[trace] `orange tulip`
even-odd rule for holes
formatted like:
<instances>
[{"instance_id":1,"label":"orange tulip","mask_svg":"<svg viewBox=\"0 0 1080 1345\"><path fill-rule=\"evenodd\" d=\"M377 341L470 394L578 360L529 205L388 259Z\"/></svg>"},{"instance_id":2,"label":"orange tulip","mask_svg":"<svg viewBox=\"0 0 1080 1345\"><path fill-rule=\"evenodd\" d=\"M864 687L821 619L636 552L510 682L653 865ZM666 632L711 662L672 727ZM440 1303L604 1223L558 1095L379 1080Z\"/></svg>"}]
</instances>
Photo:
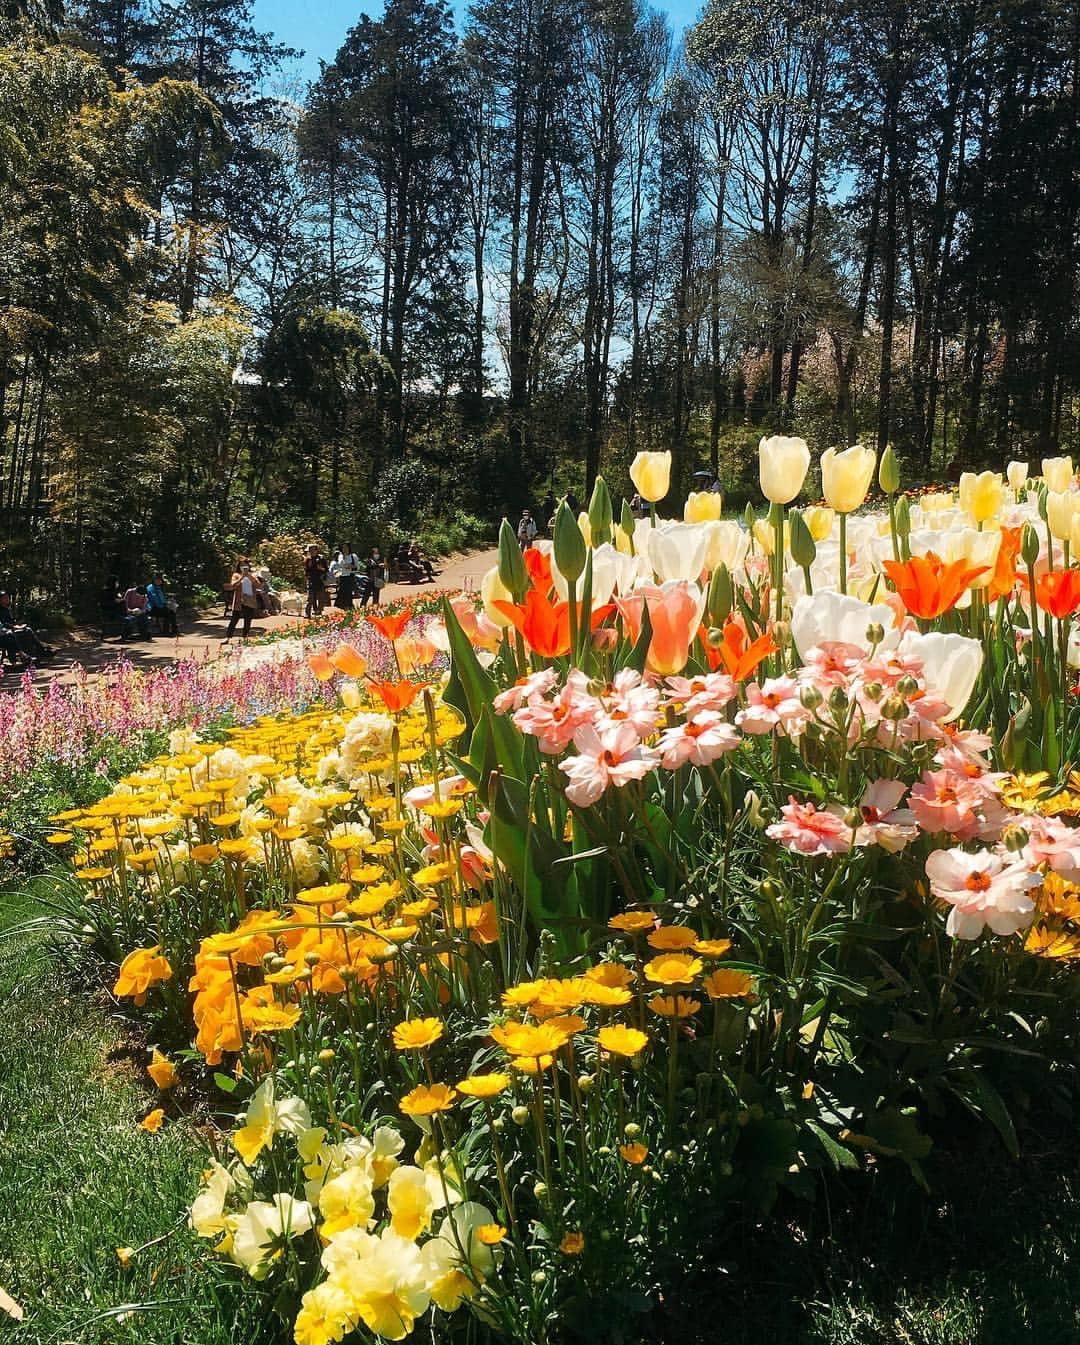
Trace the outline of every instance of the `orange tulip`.
<instances>
[{"instance_id":1,"label":"orange tulip","mask_svg":"<svg viewBox=\"0 0 1080 1345\"><path fill-rule=\"evenodd\" d=\"M722 666L735 681L744 681L750 677L764 659L777 649L768 631L748 644L746 632L737 622L730 620L725 624L722 644L715 650L706 643L711 666Z\"/></svg>"},{"instance_id":2,"label":"orange tulip","mask_svg":"<svg viewBox=\"0 0 1080 1345\"><path fill-rule=\"evenodd\" d=\"M1057 570L1046 573L1035 579L1035 600L1039 607L1059 620L1072 615L1080 608L1080 570L1073 568L1065 570Z\"/></svg>"},{"instance_id":3,"label":"orange tulip","mask_svg":"<svg viewBox=\"0 0 1080 1345\"><path fill-rule=\"evenodd\" d=\"M324 652L320 651L309 655L308 660L309 666L317 680L324 682L329 680L334 676L335 668L329 657Z\"/></svg>"},{"instance_id":4,"label":"orange tulip","mask_svg":"<svg viewBox=\"0 0 1080 1345\"><path fill-rule=\"evenodd\" d=\"M379 696L388 710L392 713L396 714L409 707L415 700L426 684L422 683L414 683L406 680L395 683L388 681L379 681L371 680L370 685Z\"/></svg>"},{"instance_id":5,"label":"orange tulip","mask_svg":"<svg viewBox=\"0 0 1080 1345\"><path fill-rule=\"evenodd\" d=\"M987 589L988 600L992 602L1013 592L1017 581L1016 561L1020 551L1022 528L1001 528L1001 540L993 573Z\"/></svg>"},{"instance_id":6,"label":"orange tulip","mask_svg":"<svg viewBox=\"0 0 1080 1345\"><path fill-rule=\"evenodd\" d=\"M685 583L646 593L652 633L647 658L647 666L650 671L663 676L676 675L685 667L699 621L699 605Z\"/></svg>"},{"instance_id":7,"label":"orange tulip","mask_svg":"<svg viewBox=\"0 0 1080 1345\"><path fill-rule=\"evenodd\" d=\"M493 606L510 621L523 636L530 649L544 658L558 657L566 654L570 649L569 604L564 602L555 604L535 587L526 593L524 605L517 605L499 600L494 601Z\"/></svg>"},{"instance_id":8,"label":"orange tulip","mask_svg":"<svg viewBox=\"0 0 1080 1345\"><path fill-rule=\"evenodd\" d=\"M550 553L543 551L536 547L528 547L523 554L523 558L526 570L533 586L545 594L549 593L553 586L551 559Z\"/></svg>"},{"instance_id":9,"label":"orange tulip","mask_svg":"<svg viewBox=\"0 0 1080 1345\"><path fill-rule=\"evenodd\" d=\"M367 668L367 659L352 645L342 643L330 657L330 661L337 670L345 675L357 678L362 677Z\"/></svg>"},{"instance_id":10,"label":"orange tulip","mask_svg":"<svg viewBox=\"0 0 1080 1345\"><path fill-rule=\"evenodd\" d=\"M394 643L402 634L411 617L411 613L407 609L395 615L375 616L368 616L367 619L389 642Z\"/></svg>"},{"instance_id":11,"label":"orange tulip","mask_svg":"<svg viewBox=\"0 0 1080 1345\"><path fill-rule=\"evenodd\" d=\"M424 636L403 639L396 648L399 666L403 674L409 674L430 664L435 658L437 651L435 645Z\"/></svg>"},{"instance_id":12,"label":"orange tulip","mask_svg":"<svg viewBox=\"0 0 1080 1345\"><path fill-rule=\"evenodd\" d=\"M920 619L932 619L952 609L973 581L986 573L988 567L973 567L964 559L945 564L933 551L923 556L915 556L906 562L883 561L883 568L894 584L908 612Z\"/></svg>"}]
</instances>

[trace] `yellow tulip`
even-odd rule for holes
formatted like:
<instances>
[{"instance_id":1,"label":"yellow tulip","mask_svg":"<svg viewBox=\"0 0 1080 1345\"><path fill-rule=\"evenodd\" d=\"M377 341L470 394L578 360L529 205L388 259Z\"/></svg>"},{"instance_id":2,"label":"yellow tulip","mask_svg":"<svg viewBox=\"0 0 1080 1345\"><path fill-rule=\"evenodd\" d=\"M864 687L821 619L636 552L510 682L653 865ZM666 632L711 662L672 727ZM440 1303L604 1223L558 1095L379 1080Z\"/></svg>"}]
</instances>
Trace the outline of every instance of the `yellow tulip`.
<instances>
[{"instance_id":1,"label":"yellow tulip","mask_svg":"<svg viewBox=\"0 0 1080 1345\"><path fill-rule=\"evenodd\" d=\"M876 456L874 450L855 444L841 451L830 447L821 455L821 469L823 493L828 504L837 512L843 514L851 513L863 504L871 484L876 464Z\"/></svg>"},{"instance_id":2,"label":"yellow tulip","mask_svg":"<svg viewBox=\"0 0 1080 1345\"><path fill-rule=\"evenodd\" d=\"M810 462L810 451L804 439L777 435L759 440L759 478L762 492L771 503L784 505L793 500L800 493Z\"/></svg>"},{"instance_id":3,"label":"yellow tulip","mask_svg":"<svg viewBox=\"0 0 1080 1345\"><path fill-rule=\"evenodd\" d=\"M1062 541L1068 541L1071 535L1072 520L1077 511L1077 506L1080 501L1080 495L1069 491L1056 492L1048 491L1046 495L1046 518L1052 537Z\"/></svg>"},{"instance_id":4,"label":"yellow tulip","mask_svg":"<svg viewBox=\"0 0 1080 1345\"><path fill-rule=\"evenodd\" d=\"M1056 458L1043 458L1042 463L1042 474L1048 490L1059 493L1066 491L1071 484L1073 473L1073 466L1071 457L1065 456Z\"/></svg>"},{"instance_id":5,"label":"yellow tulip","mask_svg":"<svg viewBox=\"0 0 1080 1345\"><path fill-rule=\"evenodd\" d=\"M959 486L959 501L961 508L965 510L977 524L985 522L997 515L1002 505L1004 494L1004 486L1000 473L985 471L978 474L966 472L961 475Z\"/></svg>"},{"instance_id":6,"label":"yellow tulip","mask_svg":"<svg viewBox=\"0 0 1080 1345\"><path fill-rule=\"evenodd\" d=\"M639 451L630 468L630 477L640 496L649 503L654 503L664 498L668 493L670 485L671 461L671 451L654 452Z\"/></svg>"},{"instance_id":7,"label":"yellow tulip","mask_svg":"<svg viewBox=\"0 0 1080 1345\"><path fill-rule=\"evenodd\" d=\"M684 508L684 521L688 523L699 523L719 520L722 515L723 500L719 492L704 491L706 492L693 492L688 495Z\"/></svg>"},{"instance_id":8,"label":"yellow tulip","mask_svg":"<svg viewBox=\"0 0 1080 1345\"><path fill-rule=\"evenodd\" d=\"M831 535L834 523L835 515L833 509L820 506L812 506L803 510L803 518L815 543L823 541Z\"/></svg>"},{"instance_id":9,"label":"yellow tulip","mask_svg":"<svg viewBox=\"0 0 1080 1345\"><path fill-rule=\"evenodd\" d=\"M1018 492L1027 481L1029 469L1026 462L1015 460L1009 463L1007 469L1007 478L1009 486L1014 492Z\"/></svg>"},{"instance_id":10,"label":"yellow tulip","mask_svg":"<svg viewBox=\"0 0 1080 1345\"><path fill-rule=\"evenodd\" d=\"M937 492L925 495L918 502L921 510L924 515L943 512L953 507L954 501L951 492Z\"/></svg>"},{"instance_id":11,"label":"yellow tulip","mask_svg":"<svg viewBox=\"0 0 1080 1345\"><path fill-rule=\"evenodd\" d=\"M493 605L495 601L513 603L512 593L501 583L497 564L486 572L481 582L481 600L485 614L497 627L506 628L511 624L509 619Z\"/></svg>"}]
</instances>

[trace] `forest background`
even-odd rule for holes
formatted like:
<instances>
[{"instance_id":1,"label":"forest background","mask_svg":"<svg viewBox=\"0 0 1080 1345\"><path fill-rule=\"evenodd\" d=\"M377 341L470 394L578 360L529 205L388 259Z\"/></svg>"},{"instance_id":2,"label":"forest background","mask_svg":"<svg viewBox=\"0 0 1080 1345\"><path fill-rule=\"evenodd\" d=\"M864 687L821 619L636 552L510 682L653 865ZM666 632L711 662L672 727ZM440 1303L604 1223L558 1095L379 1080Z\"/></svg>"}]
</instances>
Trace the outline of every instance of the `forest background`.
<instances>
[{"instance_id":1,"label":"forest background","mask_svg":"<svg viewBox=\"0 0 1080 1345\"><path fill-rule=\"evenodd\" d=\"M494 520L555 490L585 495L599 470L619 489L639 448L672 448L676 496L698 470L718 475L733 506L745 498L759 434L791 428L814 443L893 443L913 481L1080 446L1077 232L1080 221L1080 8L1060 0L710 0L685 34L637 0L481 0L456 14L439 0L391 0L380 16L361 16L311 84L295 79L295 53L255 27L250 0L3 0L0 20L0 582L39 607L85 608L106 573L142 579L152 567L188 596L216 586L233 553L259 549L283 573L307 537L365 545L415 536L442 552L490 539Z\"/></svg>"}]
</instances>

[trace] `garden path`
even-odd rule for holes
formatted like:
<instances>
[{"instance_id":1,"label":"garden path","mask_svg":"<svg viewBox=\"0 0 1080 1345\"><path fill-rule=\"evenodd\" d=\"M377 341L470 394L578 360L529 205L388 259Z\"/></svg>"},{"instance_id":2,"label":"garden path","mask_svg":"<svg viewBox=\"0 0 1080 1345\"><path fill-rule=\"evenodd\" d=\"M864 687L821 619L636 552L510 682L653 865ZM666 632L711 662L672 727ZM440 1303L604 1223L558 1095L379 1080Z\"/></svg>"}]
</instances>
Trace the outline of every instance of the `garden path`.
<instances>
[{"instance_id":1,"label":"garden path","mask_svg":"<svg viewBox=\"0 0 1080 1345\"><path fill-rule=\"evenodd\" d=\"M74 683L80 663L92 675L111 667L121 655L139 668L160 667L179 659L214 660L221 652L227 621L220 606L181 621L181 633L176 639L157 636L152 640L138 640L122 646L114 639L102 641L99 630L82 626L54 643L58 653L56 661L34 673L35 683L42 687L55 680L64 685ZM439 590L479 589L482 576L497 560L497 550L483 550L450 556L442 562L434 585L389 584L383 591L383 599L387 602ZM258 620L254 628L259 634L302 625L296 617L285 615ZM9 672L4 679L4 689L11 690L15 683L15 675Z\"/></svg>"}]
</instances>

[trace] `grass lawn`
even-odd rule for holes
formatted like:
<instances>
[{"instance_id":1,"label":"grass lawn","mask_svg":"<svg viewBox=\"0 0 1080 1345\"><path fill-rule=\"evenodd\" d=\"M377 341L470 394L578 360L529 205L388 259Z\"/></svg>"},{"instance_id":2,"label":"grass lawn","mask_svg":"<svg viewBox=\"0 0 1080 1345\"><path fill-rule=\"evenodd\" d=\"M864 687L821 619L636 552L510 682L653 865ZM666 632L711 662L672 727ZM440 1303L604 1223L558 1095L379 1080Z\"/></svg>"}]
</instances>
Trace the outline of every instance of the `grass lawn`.
<instances>
[{"instance_id":1,"label":"grass lawn","mask_svg":"<svg viewBox=\"0 0 1080 1345\"><path fill-rule=\"evenodd\" d=\"M0 1325L0 1335L14 1345L89 1345L127 1341L148 1345L261 1345L290 1336L220 1268L181 1224L203 1161L196 1135L176 1120L155 1136L140 1131L138 1121L155 1104L142 1067L146 1053L107 1017L91 986L84 994L61 975L38 940L0 942L0 1284L27 1312L22 1326ZM701 1257L641 1339L671 1345L1009 1345L1073 1345L1080 1337L1080 1164L1074 1127L1060 1126L1054 1143L1028 1135L1022 1160L1013 1164L983 1134L956 1159L931 1164L932 1198L884 1176L867 1200L865 1181L835 1190L809 1213L793 1208ZM32 894L0 893L0 930L38 912ZM117 1246L139 1247L161 1236L124 1271L116 1258ZM579 1338L595 1340L594 1323L585 1321Z\"/></svg>"}]
</instances>

